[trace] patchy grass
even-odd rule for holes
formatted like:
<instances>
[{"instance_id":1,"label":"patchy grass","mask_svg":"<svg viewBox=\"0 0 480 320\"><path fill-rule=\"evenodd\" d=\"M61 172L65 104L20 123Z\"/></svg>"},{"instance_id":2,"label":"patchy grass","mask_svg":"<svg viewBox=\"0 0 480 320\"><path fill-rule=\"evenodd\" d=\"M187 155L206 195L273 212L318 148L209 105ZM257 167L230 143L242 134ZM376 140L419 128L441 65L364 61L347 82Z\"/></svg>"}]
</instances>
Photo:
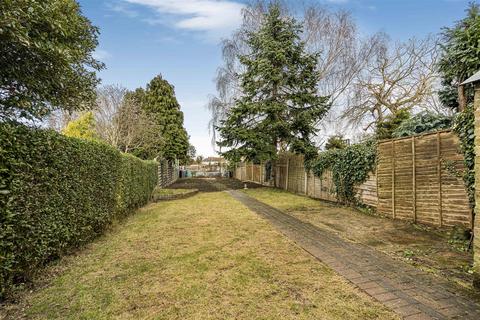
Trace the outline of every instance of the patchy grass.
<instances>
[{"instance_id":1,"label":"patchy grass","mask_svg":"<svg viewBox=\"0 0 480 320\"><path fill-rule=\"evenodd\" d=\"M145 207L111 232L75 255L67 257L46 270L51 275L45 286L23 296L18 304L4 307L4 315L11 318L24 317L37 319L270 319L395 319L395 315L381 305L373 301L279 233L268 223L223 192L210 192L174 202L163 202Z\"/></svg>"},{"instance_id":2,"label":"patchy grass","mask_svg":"<svg viewBox=\"0 0 480 320\"><path fill-rule=\"evenodd\" d=\"M282 190L270 188L243 190L248 194L272 206L282 210L298 218L321 227L326 227L347 239L371 246L389 255L407 262L421 269L438 275L447 277L463 287L471 288L471 268L473 261L472 254L465 251L465 241L456 240L457 230L437 229L398 220L394 220L360 212L354 209L340 206L298 195L293 194Z\"/></svg>"},{"instance_id":3,"label":"patchy grass","mask_svg":"<svg viewBox=\"0 0 480 320\"><path fill-rule=\"evenodd\" d=\"M191 189L175 188L170 188L166 189L157 187L153 192L151 198L154 202L162 200L168 200L180 198L189 195L187 194L193 195L199 190L195 189Z\"/></svg>"},{"instance_id":4,"label":"patchy grass","mask_svg":"<svg viewBox=\"0 0 480 320\"><path fill-rule=\"evenodd\" d=\"M186 193L191 192L192 189L172 189L156 188L153 193L154 193L154 195L164 196L173 195L185 194Z\"/></svg>"}]
</instances>

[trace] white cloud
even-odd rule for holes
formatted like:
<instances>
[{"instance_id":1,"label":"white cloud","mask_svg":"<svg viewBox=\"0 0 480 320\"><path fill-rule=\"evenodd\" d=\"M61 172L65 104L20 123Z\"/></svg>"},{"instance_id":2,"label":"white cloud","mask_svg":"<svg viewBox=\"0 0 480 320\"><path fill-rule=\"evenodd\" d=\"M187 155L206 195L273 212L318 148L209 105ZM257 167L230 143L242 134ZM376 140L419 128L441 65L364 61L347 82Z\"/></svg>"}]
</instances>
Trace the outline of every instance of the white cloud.
<instances>
[{"instance_id":1,"label":"white cloud","mask_svg":"<svg viewBox=\"0 0 480 320\"><path fill-rule=\"evenodd\" d=\"M244 5L235 1L227 0L123 0L133 4L143 5L154 9L158 15L157 19L150 19L150 22L166 23L172 20L166 18L169 16L174 18L173 23L174 27L184 30L206 32L209 36L218 37L225 36L240 25L241 21L241 10Z\"/></svg>"},{"instance_id":2,"label":"white cloud","mask_svg":"<svg viewBox=\"0 0 480 320\"><path fill-rule=\"evenodd\" d=\"M112 11L121 13L131 18L134 18L139 16L139 14L137 11L133 10L124 3L120 3L116 2L118 3L107 3L107 7Z\"/></svg>"},{"instance_id":3,"label":"white cloud","mask_svg":"<svg viewBox=\"0 0 480 320\"><path fill-rule=\"evenodd\" d=\"M111 54L105 50L99 49L97 49L92 53L92 57L97 60L104 61L111 57Z\"/></svg>"}]
</instances>

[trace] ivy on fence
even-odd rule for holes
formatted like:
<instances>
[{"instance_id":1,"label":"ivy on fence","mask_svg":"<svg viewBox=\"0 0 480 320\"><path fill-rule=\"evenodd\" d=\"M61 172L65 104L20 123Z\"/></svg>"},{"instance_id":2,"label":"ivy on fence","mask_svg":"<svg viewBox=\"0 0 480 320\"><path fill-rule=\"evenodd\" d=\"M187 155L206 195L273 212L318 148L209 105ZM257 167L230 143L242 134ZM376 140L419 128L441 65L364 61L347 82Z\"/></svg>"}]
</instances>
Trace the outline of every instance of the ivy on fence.
<instances>
[{"instance_id":1,"label":"ivy on fence","mask_svg":"<svg viewBox=\"0 0 480 320\"><path fill-rule=\"evenodd\" d=\"M474 107L470 103L464 111L458 114L454 121L453 131L459 136L461 149L464 156L464 162L465 170L463 174L463 178L468 195L471 207L474 208L475 204L475 153L475 122Z\"/></svg>"},{"instance_id":2,"label":"ivy on fence","mask_svg":"<svg viewBox=\"0 0 480 320\"><path fill-rule=\"evenodd\" d=\"M362 143L349 146L344 149L331 149L323 152L314 160L307 164L313 171L315 175L320 176L328 169L332 171L333 181L335 185L335 189L338 200L343 203L356 203L354 186L366 181L370 172L373 170L376 160L376 144L374 140L369 140Z\"/></svg>"}]
</instances>

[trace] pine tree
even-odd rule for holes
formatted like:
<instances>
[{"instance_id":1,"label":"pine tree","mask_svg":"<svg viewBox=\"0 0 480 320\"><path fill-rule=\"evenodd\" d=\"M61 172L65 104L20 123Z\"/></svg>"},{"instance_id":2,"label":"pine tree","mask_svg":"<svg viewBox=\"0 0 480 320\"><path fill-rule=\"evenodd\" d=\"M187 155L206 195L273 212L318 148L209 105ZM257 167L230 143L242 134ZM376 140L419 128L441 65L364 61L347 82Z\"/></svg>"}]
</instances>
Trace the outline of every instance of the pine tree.
<instances>
[{"instance_id":1,"label":"pine tree","mask_svg":"<svg viewBox=\"0 0 480 320\"><path fill-rule=\"evenodd\" d=\"M316 89L320 76L316 68L318 55L306 53L305 44L299 39L303 27L292 18L281 16L279 4L272 4L264 18L264 22L259 30L248 34L247 43L250 48L250 54L238 57L246 70L241 76L242 97L238 99L218 129L221 139L217 145L230 149L222 154L229 160L238 161L242 158L253 161L275 160L280 149L305 154L307 160L316 156L317 150L311 140L317 131L315 126L329 108L328 97L319 96Z\"/></svg>"},{"instance_id":2,"label":"pine tree","mask_svg":"<svg viewBox=\"0 0 480 320\"><path fill-rule=\"evenodd\" d=\"M461 111L467 104L473 102L473 88L469 87L460 86L461 83L480 69L480 57L478 53L480 50L480 6L475 3L471 3L466 11L466 17L456 23L453 28L444 28L442 35L443 36L442 53L439 63L439 70L442 77L442 88L439 93L440 99L444 105L453 109Z\"/></svg>"},{"instance_id":3,"label":"pine tree","mask_svg":"<svg viewBox=\"0 0 480 320\"><path fill-rule=\"evenodd\" d=\"M162 152L159 156L165 159L170 160L178 159L182 162L188 161L188 150L189 146L188 135L183 125L184 117L179 104L175 96L174 87L171 85L159 75L151 80L146 89L143 103L143 107L147 114L153 121L159 125L163 142Z\"/></svg>"}]
</instances>

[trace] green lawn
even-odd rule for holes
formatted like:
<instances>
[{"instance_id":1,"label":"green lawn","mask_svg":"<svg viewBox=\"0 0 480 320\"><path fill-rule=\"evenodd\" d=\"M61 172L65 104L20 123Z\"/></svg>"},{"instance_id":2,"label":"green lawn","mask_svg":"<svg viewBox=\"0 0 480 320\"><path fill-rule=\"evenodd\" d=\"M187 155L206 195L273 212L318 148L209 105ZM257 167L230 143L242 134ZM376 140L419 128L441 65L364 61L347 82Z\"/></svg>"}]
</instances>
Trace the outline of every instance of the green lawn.
<instances>
[{"instance_id":1,"label":"green lawn","mask_svg":"<svg viewBox=\"0 0 480 320\"><path fill-rule=\"evenodd\" d=\"M17 305L7 306L8 317L25 317L37 319L295 319L395 319L395 315L355 288L279 233L268 223L223 192L199 193L188 199L153 204L139 211L106 235L76 254L65 258L45 271L51 275L47 285L25 294Z\"/></svg>"}]
</instances>

